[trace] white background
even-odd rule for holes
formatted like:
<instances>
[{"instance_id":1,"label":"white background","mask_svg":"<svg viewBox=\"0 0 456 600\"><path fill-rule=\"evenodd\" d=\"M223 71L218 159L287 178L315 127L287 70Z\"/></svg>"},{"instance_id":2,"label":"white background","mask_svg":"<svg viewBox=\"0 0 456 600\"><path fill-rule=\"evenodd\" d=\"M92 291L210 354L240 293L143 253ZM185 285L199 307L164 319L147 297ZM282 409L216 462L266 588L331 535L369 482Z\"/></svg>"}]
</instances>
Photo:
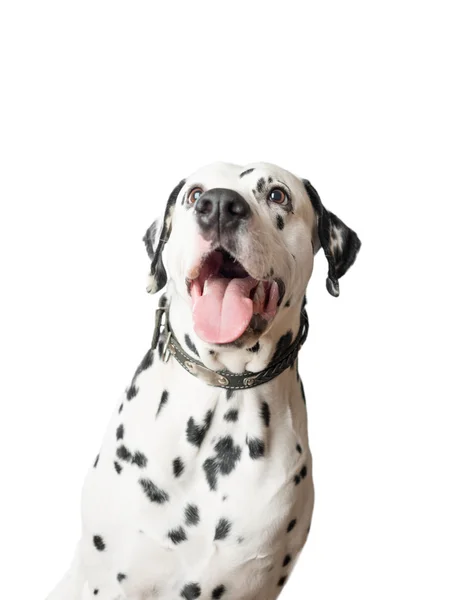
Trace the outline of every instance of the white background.
<instances>
[{"instance_id":1,"label":"white background","mask_svg":"<svg viewBox=\"0 0 456 600\"><path fill-rule=\"evenodd\" d=\"M85 472L92 463L113 407L150 342L154 300L144 292L148 261L140 239L177 181L196 168L215 159L243 163L260 160L274 162L312 180L326 205L358 232L364 244L357 263L341 282L341 297L335 300L325 292L325 260L320 254L308 294L311 330L300 365L307 393L316 485L316 507L310 539L282 599L455 599L455 564L455 296L455 44L451 2L327 2L101 2L5 2L0 7L0 94L1 417L1 598L7 600L42 599L68 566L79 531L79 496Z\"/></svg>"}]
</instances>

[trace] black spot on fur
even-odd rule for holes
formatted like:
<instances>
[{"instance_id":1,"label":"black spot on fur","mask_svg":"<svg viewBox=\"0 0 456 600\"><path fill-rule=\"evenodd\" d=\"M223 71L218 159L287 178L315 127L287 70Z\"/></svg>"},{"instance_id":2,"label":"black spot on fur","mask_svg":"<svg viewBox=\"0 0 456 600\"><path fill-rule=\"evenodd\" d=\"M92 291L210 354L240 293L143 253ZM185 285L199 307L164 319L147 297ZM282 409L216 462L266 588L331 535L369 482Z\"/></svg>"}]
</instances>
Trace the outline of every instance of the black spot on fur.
<instances>
[{"instance_id":1,"label":"black spot on fur","mask_svg":"<svg viewBox=\"0 0 456 600\"><path fill-rule=\"evenodd\" d=\"M289 524L287 528L287 533L289 533L293 530L296 525L297 521L296 519L293 519Z\"/></svg>"},{"instance_id":2,"label":"black spot on fur","mask_svg":"<svg viewBox=\"0 0 456 600\"><path fill-rule=\"evenodd\" d=\"M197 526L200 520L199 510L197 506L189 503L186 507L184 512L185 516L185 522L187 526Z\"/></svg>"},{"instance_id":3,"label":"black spot on fur","mask_svg":"<svg viewBox=\"0 0 456 600\"><path fill-rule=\"evenodd\" d=\"M123 409L123 403L121 403L119 407L118 413L121 414Z\"/></svg>"},{"instance_id":4,"label":"black spot on fur","mask_svg":"<svg viewBox=\"0 0 456 600\"><path fill-rule=\"evenodd\" d=\"M265 189L266 183L265 179L264 178L260 178L257 182L257 184L256 188L258 193L263 193Z\"/></svg>"},{"instance_id":5,"label":"black spot on fur","mask_svg":"<svg viewBox=\"0 0 456 600\"><path fill-rule=\"evenodd\" d=\"M265 452L265 445L263 441L257 438L247 438L247 444L249 448L249 454L252 459L258 459L264 456Z\"/></svg>"},{"instance_id":6,"label":"black spot on fur","mask_svg":"<svg viewBox=\"0 0 456 600\"><path fill-rule=\"evenodd\" d=\"M300 444L298 443L296 447L297 452L301 454L302 454L302 448Z\"/></svg>"},{"instance_id":7,"label":"black spot on fur","mask_svg":"<svg viewBox=\"0 0 456 600\"><path fill-rule=\"evenodd\" d=\"M250 352L256 353L258 352L260 348L260 344L258 340L255 345L250 348L246 349Z\"/></svg>"},{"instance_id":8,"label":"black spot on fur","mask_svg":"<svg viewBox=\"0 0 456 600\"><path fill-rule=\"evenodd\" d=\"M117 427L116 434L116 439L119 440L123 439L124 435L124 428L123 424L121 424Z\"/></svg>"},{"instance_id":9,"label":"black spot on fur","mask_svg":"<svg viewBox=\"0 0 456 600\"><path fill-rule=\"evenodd\" d=\"M301 470L300 473L301 478L304 479L307 475L307 467L308 466L304 465Z\"/></svg>"},{"instance_id":10,"label":"black spot on fur","mask_svg":"<svg viewBox=\"0 0 456 600\"><path fill-rule=\"evenodd\" d=\"M93 467L95 468L97 467L100 455L98 454L96 457L95 461L94 462Z\"/></svg>"},{"instance_id":11,"label":"black spot on fur","mask_svg":"<svg viewBox=\"0 0 456 600\"><path fill-rule=\"evenodd\" d=\"M180 596L186 600L194 600L200 597L201 593L201 589L199 585L195 583L190 583L185 585L181 592Z\"/></svg>"},{"instance_id":12,"label":"black spot on fur","mask_svg":"<svg viewBox=\"0 0 456 600\"><path fill-rule=\"evenodd\" d=\"M134 380L136 380L140 373L141 373L151 367L153 363L153 353L152 349L149 349L146 353L136 370L136 371L134 375Z\"/></svg>"},{"instance_id":13,"label":"black spot on fur","mask_svg":"<svg viewBox=\"0 0 456 600\"><path fill-rule=\"evenodd\" d=\"M219 468L218 462L217 462L216 458L212 457L205 460L203 467L205 471L207 481L211 490L216 490L217 484L217 479Z\"/></svg>"},{"instance_id":14,"label":"black spot on fur","mask_svg":"<svg viewBox=\"0 0 456 600\"><path fill-rule=\"evenodd\" d=\"M229 422L235 422L238 420L238 416L239 412L237 409L231 409L224 415L224 419Z\"/></svg>"},{"instance_id":15,"label":"black spot on fur","mask_svg":"<svg viewBox=\"0 0 456 600\"><path fill-rule=\"evenodd\" d=\"M219 600L224 594L226 590L225 586L223 585L218 585L212 592L212 599L215 600Z\"/></svg>"},{"instance_id":16,"label":"black spot on fur","mask_svg":"<svg viewBox=\"0 0 456 600\"><path fill-rule=\"evenodd\" d=\"M234 445L233 440L230 436L226 436L218 441L214 448L216 450L218 459L220 463L220 472L225 475L229 474L234 468L241 455L241 448Z\"/></svg>"},{"instance_id":17,"label":"black spot on fur","mask_svg":"<svg viewBox=\"0 0 456 600\"><path fill-rule=\"evenodd\" d=\"M141 468L147 467L147 457L141 452L137 451L133 454L125 445L122 445L117 448L116 454L119 459L129 463L134 464Z\"/></svg>"},{"instance_id":18,"label":"black spot on fur","mask_svg":"<svg viewBox=\"0 0 456 600\"><path fill-rule=\"evenodd\" d=\"M140 468L145 468L147 465L147 461L148 463L147 457L142 453L138 451L136 451L132 459L132 464L136 465Z\"/></svg>"},{"instance_id":19,"label":"black spot on fur","mask_svg":"<svg viewBox=\"0 0 456 600\"><path fill-rule=\"evenodd\" d=\"M231 524L227 519L221 518L223 519L220 519L216 527L215 533L214 540L224 540L229 534L231 530Z\"/></svg>"},{"instance_id":20,"label":"black spot on fur","mask_svg":"<svg viewBox=\"0 0 456 600\"><path fill-rule=\"evenodd\" d=\"M185 342L188 347L195 355L199 357L199 354L197 349L195 345L187 333L184 337Z\"/></svg>"},{"instance_id":21,"label":"black spot on fur","mask_svg":"<svg viewBox=\"0 0 456 600\"><path fill-rule=\"evenodd\" d=\"M131 461L132 457L132 456L131 452L127 449L125 445L122 445L117 448L116 454L118 458L124 461L129 462Z\"/></svg>"},{"instance_id":22,"label":"black spot on fur","mask_svg":"<svg viewBox=\"0 0 456 600\"><path fill-rule=\"evenodd\" d=\"M284 576L279 579L278 584L279 587L283 587L286 582L287 578L287 576Z\"/></svg>"},{"instance_id":23,"label":"black spot on fur","mask_svg":"<svg viewBox=\"0 0 456 600\"><path fill-rule=\"evenodd\" d=\"M94 589L93 591L93 595L98 595L99 591L98 589Z\"/></svg>"},{"instance_id":24,"label":"black spot on fur","mask_svg":"<svg viewBox=\"0 0 456 600\"><path fill-rule=\"evenodd\" d=\"M299 484L301 480L300 476L299 475L295 475L294 477L294 481L295 485L299 485Z\"/></svg>"},{"instance_id":25,"label":"black spot on fur","mask_svg":"<svg viewBox=\"0 0 456 600\"><path fill-rule=\"evenodd\" d=\"M93 543L95 547L98 551L104 551L106 547L105 543L102 537L98 535L94 535L96 536L93 536Z\"/></svg>"},{"instance_id":26,"label":"black spot on fur","mask_svg":"<svg viewBox=\"0 0 456 600\"><path fill-rule=\"evenodd\" d=\"M175 477L178 478L183 472L185 467L183 462L181 458L179 457L178 457L174 459L173 464L173 472Z\"/></svg>"},{"instance_id":27,"label":"black spot on fur","mask_svg":"<svg viewBox=\"0 0 456 600\"><path fill-rule=\"evenodd\" d=\"M213 411L208 410L204 419L204 423L201 425L196 424L194 418L192 417L188 420L187 427L187 440L192 444L198 447L200 447L210 427L212 420L213 415Z\"/></svg>"},{"instance_id":28,"label":"black spot on fur","mask_svg":"<svg viewBox=\"0 0 456 600\"><path fill-rule=\"evenodd\" d=\"M149 349L143 358L136 370L131 383L130 387L127 392L127 399L130 400L136 396L138 392L138 390L135 384L138 377L142 372L152 366L153 362L153 353L152 349Z\"/></svg>"},{"instance_id":29,"label":"black spot on fur","mask_svg":"<svg viewBox=\"0 0 456 600\"><path fill-rule=\"evenodd\" d=\"M123 468L117 461L114 461L114 467L117 473L120 474L122 472Z\"/></svg>"},{"instance_id":30,"label":"black spot on fur","mask_svg":"<svg viewBox=\"0 0 456 600\"><path fill-rule=\"evenodd\" d=\"M292 342L292 333L290 329L288 332L281 336L278 342L277 341L276 349L272 358L270 362L271 364L277 361L281 356L288 348Z\"/></svg>"},{"instance_id":31,"label":"black spot on fur","mask_svg":"<svg viewBox=\"0 0 456 600\"><path fill-rule=\"evenodd\" d=\"M144 492L149 500L154 503L162 504L169 501L169 495L163 490L157 487L151 480L147 479L140 479L139 482Z\"/></svg>"},{"instance_id":32,"label":"black spot on fur","mask_svg":"<svg viewBox=\"0 0 456 600\"><path fill-rule=\"evenodd\" d=\"M267 402L263 400L261 407L261 416L266 427L269 427L271 415L269 406Z\"/></svg>"},{"instance_id":33,"label":"black spot on fur","mask_svg":"<svg viewBox=\"0 0 456 600\"><path fill-rule=\"evenodd\" d=\"M138 391L137 387L136 386L132 384L128 390L126 396L128 401L130 401L137 395Z\"/></svg>"},{"instance_id":34,"label":"black spot on fur","mask_svg":"<svg viewBox=\"0 0 456 600\"><path fill-rule=\"evenodd\" d=\"M178 527L177 529L172 530L168 532L168 536L175 545L187 540L187 537L185 531L182 527Z\"/></svg>"},{"instance_id":35,"label":"black spot on fur","mask_svg":"<svg viewBox=\"0 0 456 600\"><path fill-rule=\"evenodd\" d=\"M211 490L217 490L217 481L219 474L224 475L230 474L235 468L241 457L242 450L240 446L235 445L231 436L225 436L218 441L214 448L216 455L207 459L206 460L203 465L208 483Z\"/></svg>"},{"instance_id":36,"label":"black spot on fur","mask_svg":"<svg viewBox=\"0 0 456 600\"><path fill-rule=\"evenodd\" d=\"M290 563L292 559L291 555L287 554L284 559L283 564L282 566L285 567Z\"/></svg>"},{"instance_id":37,"label":"black spot on fur","mask_svg":"<svg viewBox=\"0 0 456 600\"><path fill-rule=\"evenodd\" d=\"M287 308L291 306L291 298L288 300L287 300L284 306L287 307Z\"/></svg>"},{"instance_id":38,"label":"black spot on fur","mask_svg":"<svg viewBox=\"0 0 456 600\"><path fill-rule=\"evenodd\" d=\"M250 168L246 170L241 173L239 177L241 178L249 174L254 171L254 168Z\"/></svg>"},{"instance_id":39,"label":"black spot on fur","mask_svg":"<svg viewBox=\"0 0 456 600\"><path fill-rule=\"evenodd\" d=\"M169 397L169 392L166 390L164 390L161 396L161 397L157 411L156 416L158 416L164 406L165 406L168 401Z\"/></svg>"},{"instance_id":40,"label":"black spot on fur","mask_svg":"<svg viewBox=\"0 0 456 600\"><path fill-rule=\"evenodd\" d=\"M234 390L230 389L228 389L226 393L227 400L230 400L234 395Z\"/></svg>"},{"instance_id":41,"label":"black spot on fur","mask_svg":"<svg viewBox=\"0 0 456 600\"><path fill-rule=\"evenodd\" d=\"M212 355L216 354L215 353L215 351L213 350L209 350L209 354Z\"/></svg>"},{"instance_id":42,"label":"black spot on fur","mask_svg":"<svg viewBox=\"0 0 456 600\"><path fill-rule=\"evenodd\" d=\"M117 576L117 581L120 583L126 579L128 577L123 573L118 573Z\"/></svg>"},{"instance_id":43,"label":"black spot on fur","mask_svg":"<svg viewBox=\"0 0 456 600\"><path fill-rule=\"evenodd\" d=\"M285 225L283 217L280 214L276 216L276 223L279 230L283 230Z\"/></svg>"}]
</instances>

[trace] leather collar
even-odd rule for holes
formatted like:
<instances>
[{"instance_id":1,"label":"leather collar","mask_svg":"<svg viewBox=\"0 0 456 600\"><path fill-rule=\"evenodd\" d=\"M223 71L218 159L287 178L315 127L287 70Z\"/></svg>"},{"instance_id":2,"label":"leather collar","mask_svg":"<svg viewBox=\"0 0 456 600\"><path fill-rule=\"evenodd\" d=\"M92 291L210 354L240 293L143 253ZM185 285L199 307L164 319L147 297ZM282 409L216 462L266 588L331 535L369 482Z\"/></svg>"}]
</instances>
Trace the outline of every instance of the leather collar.
<instances>
[{"instance_id":1,"label":"leather collar","mask_svg":"<svg viewBox=\"0 0 456 600\"><path fill-rule=\"evenodd\" d=\"M209 369L200 361L186 353L175 337L169 322L169 305L160 307L156 310L155 325L152 343L152 351L156 348L161 334L165 340L162 356L162 361L167 362L172 355L187 372L203 380L209 385L231 390L249 389L267 383L279 375L294 363L302 346L306 340L309 326L307 313L305 309L306 300L304 297L301 313L300 329L296 338L274 362L258 373L247 371L240 373L234 373L224 370L217 371Z\"/></svg>"}]
</instances>

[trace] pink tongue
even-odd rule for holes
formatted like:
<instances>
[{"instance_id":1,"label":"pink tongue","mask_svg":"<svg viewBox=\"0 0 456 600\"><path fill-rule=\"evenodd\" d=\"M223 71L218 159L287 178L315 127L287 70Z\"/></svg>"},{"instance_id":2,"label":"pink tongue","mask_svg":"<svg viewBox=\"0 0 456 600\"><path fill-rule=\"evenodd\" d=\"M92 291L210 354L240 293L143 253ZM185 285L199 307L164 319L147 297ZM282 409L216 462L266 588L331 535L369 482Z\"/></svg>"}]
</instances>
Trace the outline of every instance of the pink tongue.
<instances>
[{"instance_id":1,"label":"pink tongue","mask_svg":"<svg viewBox=\"0 0 456 600\"><path fill-rule=\"evenodd\" d=\"M230 279L214 276L208 279L205 286L204 295L200 296L193 287L192 292L194 329L198 336L204 341L218 344L231 342L239 338L247 328L253 315L253 303L249 296L257 281L250 277L246 278Z\"/></svg>"}]
</instances>

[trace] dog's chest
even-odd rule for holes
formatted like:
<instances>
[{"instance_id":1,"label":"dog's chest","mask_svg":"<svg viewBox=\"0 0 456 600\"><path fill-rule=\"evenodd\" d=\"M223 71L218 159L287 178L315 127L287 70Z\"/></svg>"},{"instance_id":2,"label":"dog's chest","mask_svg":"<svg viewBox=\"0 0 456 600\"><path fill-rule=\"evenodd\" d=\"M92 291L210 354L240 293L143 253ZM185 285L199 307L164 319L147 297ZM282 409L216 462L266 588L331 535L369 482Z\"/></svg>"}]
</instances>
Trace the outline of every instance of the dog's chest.
<instances>
[{"instance_id":1,"label":"dog's chest","mask_svg":"<svg viewBox=\"0 0 456 600\"><path fill-rule=\"evenodd\" d=\"M128 575L130 585L163 589L171 576L175 586L197 578L216 562L219 575L226 569L251 575L257 570L272 572L275 567L275 555L287 552L287 539L299 518L299 538L288 546L302 546L311 511L311 460L307 442L306 411L295 369L291 369L269 384L247 391L230 392L207 386L187 373L173 361L166 364L155 358L146 361L119 405L106 434L96 466L89 474L85 486L83 504L85 554L93 568L93 578L97 576L97 564L108 559L117 575ZM160 563L160 576L151 578L147 566L152 560Z\"/></svg>"}]
</instances>

